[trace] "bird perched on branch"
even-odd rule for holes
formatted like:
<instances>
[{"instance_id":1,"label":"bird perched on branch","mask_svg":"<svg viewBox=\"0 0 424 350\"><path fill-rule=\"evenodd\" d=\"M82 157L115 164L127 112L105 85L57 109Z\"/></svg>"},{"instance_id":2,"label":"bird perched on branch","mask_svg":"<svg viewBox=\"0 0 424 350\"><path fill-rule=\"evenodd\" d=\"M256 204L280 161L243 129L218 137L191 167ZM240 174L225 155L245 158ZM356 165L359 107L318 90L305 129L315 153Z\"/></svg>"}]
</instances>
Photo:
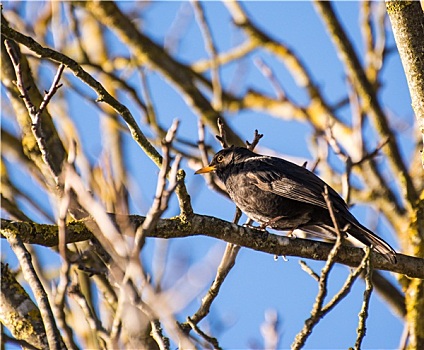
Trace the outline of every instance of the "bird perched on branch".
<instances>
[{"instance_id":1,"label":"bird perched on branch","mask_svg":"<svg viewBox=\"0 0 424 350\"><path fill-rule=\"evenodd\" d=\"M216 153L209 165L196 171L196 174L206 173L214 171L218 177L225 185L228 193L237 206L251 219L259 223L263 229L267 227L279 230L288 230L301 229L309 233L329 238L337 238L337 232L334 226L324 194L327 187L328 195L338 226L356 239L380 253L391 263L396 263L396 251L387 243L361 224L349 211L348 206L338 193L312 172L302 167L283 159L257 154L245 148L231 146Z\"/></svg>"}]
</instances>

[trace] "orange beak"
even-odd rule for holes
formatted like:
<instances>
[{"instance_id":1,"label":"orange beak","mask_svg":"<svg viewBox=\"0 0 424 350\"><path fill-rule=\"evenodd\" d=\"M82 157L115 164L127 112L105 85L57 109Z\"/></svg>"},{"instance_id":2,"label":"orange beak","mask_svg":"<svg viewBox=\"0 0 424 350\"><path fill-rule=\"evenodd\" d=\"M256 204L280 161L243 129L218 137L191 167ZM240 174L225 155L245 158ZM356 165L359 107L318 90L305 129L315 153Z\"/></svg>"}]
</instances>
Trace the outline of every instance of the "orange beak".
<instances>
[{"instance_id":1,"label":"orange beak","mask_svg":"<svg viewBox=\"0 0 424 350\"><path fill-rule=\"evenodd\" d=\"M195 173L195 174L199 174L208 173L216 170L216 167L214 166L207 166L205 167L204 167L200 169L198 169Z\"/></svg>"}]
</instances>

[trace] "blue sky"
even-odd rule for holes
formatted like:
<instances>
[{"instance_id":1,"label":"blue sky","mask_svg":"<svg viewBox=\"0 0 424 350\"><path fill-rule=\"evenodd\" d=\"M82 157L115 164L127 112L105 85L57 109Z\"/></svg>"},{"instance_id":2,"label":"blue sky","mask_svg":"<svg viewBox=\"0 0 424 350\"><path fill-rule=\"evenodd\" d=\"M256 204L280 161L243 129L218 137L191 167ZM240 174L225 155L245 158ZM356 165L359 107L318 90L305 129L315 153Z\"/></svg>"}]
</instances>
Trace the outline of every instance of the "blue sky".
<instances>
[{"instance_id":1,"label":"blue sky","mask_svg":"<svg viewBox=\"0 0 424 350\"><path fill-rule=\"evenodd\" d=\"M246 348L262 342L260 328L266 309L276 309L280 318L281 348L288 348L310 312L317 290L317 283L301 269L296 258L274 260L273 256L245 249L241 249L236 265L226 280L209 316L200 326L210 327L224 349ZM346 83L342 65L320 19L317 15L311 2L252 2L242 3L253 22L275 38L287 44L301 57L318 85L323 88L325 97L334 103L346 96ZM172 42L174 31L182 33L174 52L181 61L188 64L207 58L199 28L194 20L190 2L154 2L148 7L140 21L142 29L159 44ZM245 111L236 115L226 114L227 120L236 132L245 139L251 140L255 129L264 134L259 146L299 160L314 160L309 148L311 127L294 121L285 121L266 114ZM306 345L307 349L344 349L354 344L364 285L363 281L358 281L349 296L319 323ZM399 125L399 138L406 158L411 150L413 116L406 81L396 50L388 58L382 73L383 92L380 96L382 104L393 116L393 125ZM222 69L221 76L224 87L233 87L233 93L240 94L251 88L274 95L272 87L251 61L260 58L270 66L290 97L299 103L305 102L307 97L303 89L298 87L285 66L265 51L254 51L246 61L242 76L238 75L237 65L231 64ZM181 120L179 135L197 141L197 117L166 79L157 73L149 71L148 81L158 117L162 126L168 128L175 117ZM158 170L131 138L129 133L125 133L125 159L131 184L131 213L145 215L153 198ZM398 347L404 324L387 307L377 294L373 293L363 349L379 348L390 349ZM103 150L104 141L99 126L103 117L100 113L69 90L65 95L73 100L68 112L80 132L86 154L92 164L96 163ZM192 198L195 212L232 220L235 207L230 201L209 189L201 176L194 176L193 171L183 162L187 175L187 186ZM169 241L169 261L189 270L191 264L200 261L212 250L218 251L211 265L219 263L219 254L225 249L225 243L213 239L197 237ZM203 4L219 52L225 52L243 41L245 35L231 23L229 13L221 2L205 2ZM336 2L335 9L362 59L364 51L359 28L359 2ZM12 176L26 192L36 195L43 207L53 214L54 203L36 189L35 182L26 181L21 168L11 165ZM330 297L341 286L349 271L345 266L336 266L330 278L329 291ZM60 264L58 255L45 248L38 248L46 269ZM365 225L375 220L375 213L364 206L358 205L352 210ZM149 239L142 259L149 267L158 244L157 240ZM377 233L397 248L396 240L382 221L378 219ZM114 55L128 55L128 50L110 33L110 44ZM203 293L177 316L181 320L195 312ZM120 100L128 106L136 119L142 121L142 114L127 96L120 96ZM2 254L6 261L16 264L16 260L3 241ZM178 214L178 207L174 197L165 217ZM18 131L11 119L2 118L3 126L8 130ZM395 47L388 20L386 25L388 46ZM135 74L128 76L128 82L139 88L139 76ZM344 108L339 114L345 121L350 121L350 108ZM208 132L207 140L218 150L219 146L212 133ZM40 222L46 221L30 208L30 218ZM324 265L319 262L308 262L317 272ZM131 9L135 3L119 3L123 10ZM368 143L378 144L370 131ZM186 19L176 21L176 14L185 14ZM172 281L175 276L165 276L165 281ZM150 134L146 127L142 126L143 131ZM394 282L394 277L384 273Z\"/></svg>"}]
</instances>

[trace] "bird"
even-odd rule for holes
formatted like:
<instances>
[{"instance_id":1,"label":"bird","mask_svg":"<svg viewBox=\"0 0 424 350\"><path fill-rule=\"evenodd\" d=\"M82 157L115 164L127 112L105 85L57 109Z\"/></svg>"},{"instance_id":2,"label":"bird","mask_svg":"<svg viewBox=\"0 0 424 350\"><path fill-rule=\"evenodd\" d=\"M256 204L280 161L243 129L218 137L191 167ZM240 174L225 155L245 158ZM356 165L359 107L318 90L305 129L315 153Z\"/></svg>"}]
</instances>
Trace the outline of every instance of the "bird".
<instances>
[{"instance_id":1,"label":"bird","mask_svg":"<svg viewBox=\"0 0 424 350\"><path fill-rule=\"evenodd\" d=\"M348 205L336 191L315 174L304 167L281 158L258 154L244 147L231 146L223 149L216 153L209 165L197 170L195 174L214 172L224 184L231 199L250 219L260 224L261 229L270 228L283 231L299 229L318 236L333 239L337 237L337 232L332 219L323 193L327 193L339 228L365 245L370 247L382 255L391 263L397 263L395 250L386 242L360 223L349 210Z\"/></svg>"}]
</instances>

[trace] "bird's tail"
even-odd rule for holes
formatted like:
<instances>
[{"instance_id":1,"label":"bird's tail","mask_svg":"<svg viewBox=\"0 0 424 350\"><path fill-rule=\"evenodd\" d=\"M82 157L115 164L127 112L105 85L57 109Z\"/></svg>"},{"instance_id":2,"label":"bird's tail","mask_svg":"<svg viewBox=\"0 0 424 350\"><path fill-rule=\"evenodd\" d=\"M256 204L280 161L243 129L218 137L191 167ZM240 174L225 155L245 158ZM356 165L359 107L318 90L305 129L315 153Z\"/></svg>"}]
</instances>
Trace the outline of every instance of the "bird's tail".
<instances>
[{"instance_id":1,"label":"bird's tail","mask_svg":"<svg viewBox=\"0 0 424 350\"><path fill-rule=\"evenodd\" d=\"M359 223L355 222L351 222L351 225L347 231L351 235L358 240L364 244L371 247L378 252L384 256L389 262L393 263L397 262L395 250L386 242L382 239L377 236L372 232L368 229Z\"/></svg>"}]
</instances>

